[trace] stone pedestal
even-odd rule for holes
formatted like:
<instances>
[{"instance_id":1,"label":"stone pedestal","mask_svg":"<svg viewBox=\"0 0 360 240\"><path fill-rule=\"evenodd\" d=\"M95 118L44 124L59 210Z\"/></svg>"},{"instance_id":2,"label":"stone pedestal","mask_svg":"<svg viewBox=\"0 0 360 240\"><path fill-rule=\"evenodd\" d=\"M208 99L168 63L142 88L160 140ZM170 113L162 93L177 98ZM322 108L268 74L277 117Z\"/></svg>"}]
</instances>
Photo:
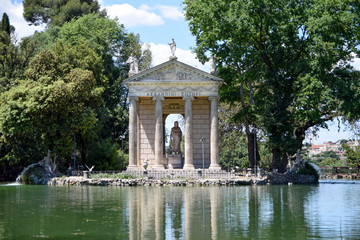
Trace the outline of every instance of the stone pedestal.
<instances>
[{"instance_id":1,"label":"stone pedestal","mask_svg":"<svg viewBox=\"0 0 360 240\"><path fill-rule=\"evenodd\" d=\"M167 156L168 162L168 169L181 168L182 166L182 159L181 154L170 154Z\"/></svg>"}]
</instances>

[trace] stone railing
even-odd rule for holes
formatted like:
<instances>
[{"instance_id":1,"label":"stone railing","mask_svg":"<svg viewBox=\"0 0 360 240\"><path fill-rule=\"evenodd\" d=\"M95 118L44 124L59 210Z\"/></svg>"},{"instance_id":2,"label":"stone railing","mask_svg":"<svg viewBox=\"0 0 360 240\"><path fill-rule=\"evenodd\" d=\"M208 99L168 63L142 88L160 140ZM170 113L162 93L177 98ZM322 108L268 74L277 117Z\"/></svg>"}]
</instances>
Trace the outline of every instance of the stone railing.
<instances>
[{"instance_id":1,"label":"stone railing","mask_svg":"<svg viewBox=\"0 0 360 240\"><path fill-rule=\"evenodd\" d=\"M236 177L236 175L232 173L224 171L225 170L211 170L207 169L203 170L202 169L196 170L189 170L176 169L172 170L152 170L144 171L140 170L136 171L127 171L126 173L133 175L139 178L162 179L177 179L181 178L194 179L200 179L204 178L209 179L214 179L214 178L218 179L222 178L224 179Z\"/></svg>"}]
</instances>

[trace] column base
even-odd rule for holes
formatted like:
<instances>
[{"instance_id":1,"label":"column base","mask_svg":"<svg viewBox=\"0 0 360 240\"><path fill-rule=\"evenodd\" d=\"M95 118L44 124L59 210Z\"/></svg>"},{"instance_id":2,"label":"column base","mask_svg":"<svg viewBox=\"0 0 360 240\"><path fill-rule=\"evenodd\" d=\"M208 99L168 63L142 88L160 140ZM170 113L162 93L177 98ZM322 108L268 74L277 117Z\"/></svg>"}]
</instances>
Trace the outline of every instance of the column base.
<instances>
[{"instance_id":1,"label":"column base","mask_svg":"<svg viewBox=\"0 0 360 240\"><path fill-rule=\"evenodd\" d=\"M193 164L185 164L183 167L184 170L195 170L195 168Z\"/></svg>"},{"instance_id":2,"label":"column base","mask_svg":"<svg viewBox=\"0 0 360 240\"><path fill-rule=\"evenodd\" d=\"M128 165L126 171L140 170L139 169L137 165Z\"/></svg>"},{"instance_id":3,"label":"column base","mask_svg":"<svg viewBox=\"0 0 360 240\"><path fill-rule=\"evenodd\" d=\"M212 164L209 166L209 170L221 170L221 166L218 164Z\"/></svg>"},{"instance_id":4,"label":"column base","mask_svg":"<svg viewBox=\"0 0 360 240\"><path fill-rule=\"evenodd\" d=\"M165 169L164 165L160 165L162 164L158 165L155 165L151 167L153 170L164 170Z\"/></svg>"}]
</instances>

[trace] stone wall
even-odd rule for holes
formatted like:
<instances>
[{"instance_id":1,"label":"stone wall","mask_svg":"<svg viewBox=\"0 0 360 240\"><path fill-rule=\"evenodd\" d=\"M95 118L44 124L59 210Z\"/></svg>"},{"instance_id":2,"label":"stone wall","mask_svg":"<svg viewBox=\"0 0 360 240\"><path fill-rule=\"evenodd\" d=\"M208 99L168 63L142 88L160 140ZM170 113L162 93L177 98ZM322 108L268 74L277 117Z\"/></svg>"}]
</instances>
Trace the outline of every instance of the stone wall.
<instances>
[{"instance_id":1,"label":"stone wall","mask_svg":"<svg viewBox=\"0 0 360 240\"><path fill-rule=\"evenodd\" d=\"M195 168L203 168L202 155L202 144L199 140L203 137L205 138L204 151L205 168L208 168L210 164L210 101L206 98L200 98L194 100L192 105L193 111L193 140L194 160L194 164Z\"/></svg>"},{"instance_id":2,"label":"stone wall","mask_svg":"<svg viewBox=\"0 0 360 240\"><path fill-rule=\"evenodd\" d=\"M144 101L143 99L139 101L138 108L138 129L139 133L138 146L138 159L140 159L139 165L142 165L144 160L148 158L149 160L154 161L155 143L155 102L149 99ZM153 162L148 163L153 165Z\"/></svg>"}]
</instances>

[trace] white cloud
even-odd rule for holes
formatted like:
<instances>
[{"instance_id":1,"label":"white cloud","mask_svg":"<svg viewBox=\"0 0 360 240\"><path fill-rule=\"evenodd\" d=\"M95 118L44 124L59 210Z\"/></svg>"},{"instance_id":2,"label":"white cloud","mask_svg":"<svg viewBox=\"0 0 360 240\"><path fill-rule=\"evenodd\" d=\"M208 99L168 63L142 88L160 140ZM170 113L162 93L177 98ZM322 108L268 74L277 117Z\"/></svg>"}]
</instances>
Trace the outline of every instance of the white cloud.
<instances>
[{"instance_id":1,"label":"white cloud","mask_svg":"<svg viewBox=\"0 0 360 240\"><path fill-rule=\"evenodd\" d=\"M360 58L356 57L356 56L353 52L352 54L353 58L351 62L351 64L354 68L356 70L360 71Z\"/></svg>"},{"instance_id":2,"label":"white cloud","mask_svg":"<svg viewBox=\"0 0 360 240\"><path fill-rule=\"evenodd\" d=\"M144 25L145 26L154 26L163 25L164 23L162 17L154 13L149 12L144 9L137 9L134 7L128 4L121 4L119 5L104 6L109 16L112 18L118 17L120 23L124 24L127 27L132 27Z\"/></svg>"},{"instance_id":3,"label":"white cloud","mask_svg":"<svg viewBox=\"0 0 360 240\"><path fill-rule=\"evenodd\" d=\"M189 65L202 70L206 72L209 72L210 66L209 68L209 63L205 63L204 65L201 63L196 59L196 55L190 51L177 48L176 52L177 60L185 63ZM152 52L153 59L152 64L154 66L161 64L169 60L171 53L169 45L161 44L150 43L150 48Z\"/></svg>"},{"instance_id":4,"label":"white cloud","mask_svg":"<svg viewBox=\"0 0 360 240\"><path fill-rule=\"evenodd\" d=\"M182 19L184 18L184 14L181 12L177 6L171 6L158 4L154 6L156 7L151 7L145 4L144 4L140 6L140 9L147 10L159 10L162 16L165 18L173 20L177 20Z\"/></svg>"},{"instance_id":5,"label":"white cloud","mask_svg":"<svg viewBox=\"0 0 360 240\"><path fill-rule=\"evenodd\" d=\"M44 30L44 26L29 26L28 24L23 17L23 7L22 0L19 4L19 2L13 2L12 4L11 0L1 0L2 5L0 10L1 16L4 11L9 16L10 24L14 26L15 30L16 36L20 38L28 36L33 35L35 31L40 31Z\"/></svg>"}]
</instances>

